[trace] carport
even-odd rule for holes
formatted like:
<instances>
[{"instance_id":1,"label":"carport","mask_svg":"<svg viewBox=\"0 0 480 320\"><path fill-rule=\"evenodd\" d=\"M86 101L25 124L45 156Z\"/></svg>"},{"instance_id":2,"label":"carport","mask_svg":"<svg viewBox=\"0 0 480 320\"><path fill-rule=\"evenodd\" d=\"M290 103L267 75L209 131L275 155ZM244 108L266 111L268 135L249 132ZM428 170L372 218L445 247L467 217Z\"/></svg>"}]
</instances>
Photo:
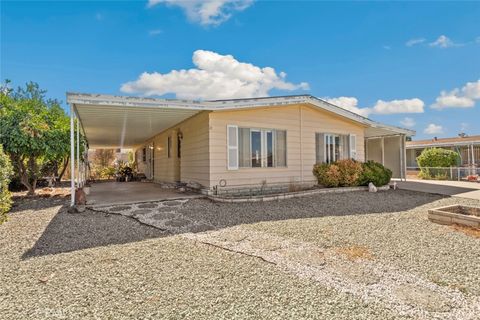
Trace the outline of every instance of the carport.
<instances>
[{"instance_id":1,"label":"carport","mask_svg":"<svg viewBox=\"0 0 480 320\"><path fill-rule=\"evenodd\" d=\"M75 189L84 186L87 178L86 151L90 148L132 148L140 144L156 134L206 109L203 105L192 105L191 100L188 104L177 100L140 98L116 97L94 94L67 93L67 101L70 105L71 143L71 206L75 206ZM174 190L167 191L152 183L121 183L99 184L93 187L89 198L100 204L102 198L113 203L157 200L175 197ZM80 154L80 132L85 138L84 154Z\"/></svg>"}]
</instances>

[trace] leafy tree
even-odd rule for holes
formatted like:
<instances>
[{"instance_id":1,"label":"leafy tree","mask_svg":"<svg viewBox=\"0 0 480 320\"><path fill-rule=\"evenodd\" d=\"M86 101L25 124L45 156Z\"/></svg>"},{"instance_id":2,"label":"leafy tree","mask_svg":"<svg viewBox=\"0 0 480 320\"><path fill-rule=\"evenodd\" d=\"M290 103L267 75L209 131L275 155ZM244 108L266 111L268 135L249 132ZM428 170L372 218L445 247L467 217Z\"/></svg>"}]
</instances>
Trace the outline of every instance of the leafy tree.
<instances>
[{"instance_id":1,"label":"leafy tree","mask_svg":"<svg viewBox=\"0 0 480 320\"><path fill-rule=\"evenodd\" d=\"M458 152L451 150L440 148L428 148L423 150L421 154L416 158L417 162L420 167L421 171L419 175L420 178L429 179L441 179L443 180L447 178L446 172L441 172L441 169L430 169L433 168L446 168L457 165L460 160L460 156Z\"/></svg>"},{"instance_id":2,"label":"leafy tree","mask_svg":"<svg viewBox=\"0 0 480 320\"><path fill-rule=\"evenodd\" d=\"M421 154L417 158L417 162L420 167L447 167L454 166L459 162L460 158L459 154L455 151L441 148L428 148L423 150Z\"/></svg>"},{"instance_id":3,"label":"leafy tree","mask_svg":"<svg viewBox=\"0 0 480 320\"><path fill-rule=\"evenodd\" d=\"M30 82L24 88L20 87L15 90L7 89L3 87L0 94L0 142L4 147L5 152L9 155L15 171L21 182L28 190L28 195L34 195L37 181L43 175L58 174L59 163L62 163L65 169L70 149L70 133L69 118L57 100L47 99L44 91L39 88L38 84Z\"/></svg>"},{"instance_id":4,"label":"leafy tree","mask_svg":"<svg viewBox=\"0 0 480 320\"><path fill-rule=\"evenodd\" d=\"M11 177L13 173L13 169L11 165L9 157L3 152L3 148L0 143L0 224L6 220L6 213L10 210L12 202L11 199L11 195L8 189L9 182Z\"/></svg>"}]
</instances>

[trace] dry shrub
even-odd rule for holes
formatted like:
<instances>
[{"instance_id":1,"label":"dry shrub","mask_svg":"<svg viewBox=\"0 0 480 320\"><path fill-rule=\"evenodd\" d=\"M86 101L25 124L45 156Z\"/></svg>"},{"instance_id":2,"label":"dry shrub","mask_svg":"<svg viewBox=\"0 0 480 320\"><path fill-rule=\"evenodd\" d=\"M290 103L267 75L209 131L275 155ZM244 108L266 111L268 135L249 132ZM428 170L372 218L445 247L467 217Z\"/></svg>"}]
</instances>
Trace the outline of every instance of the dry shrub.
<instances>
[{"instance_id":1,"label":"dry shrub","mask_svg":"<svg viewBox=\"0 0 480 320\"><path fill-rule=\"evenodd\" d=\"M348 260L353 261L360 259L371 260L373 259L373 255L369 248L362 246L358 246L354 245L354 246L345 247L337 248L336 250L337 252L346 256Z\"/></svg>"}]
</instances>

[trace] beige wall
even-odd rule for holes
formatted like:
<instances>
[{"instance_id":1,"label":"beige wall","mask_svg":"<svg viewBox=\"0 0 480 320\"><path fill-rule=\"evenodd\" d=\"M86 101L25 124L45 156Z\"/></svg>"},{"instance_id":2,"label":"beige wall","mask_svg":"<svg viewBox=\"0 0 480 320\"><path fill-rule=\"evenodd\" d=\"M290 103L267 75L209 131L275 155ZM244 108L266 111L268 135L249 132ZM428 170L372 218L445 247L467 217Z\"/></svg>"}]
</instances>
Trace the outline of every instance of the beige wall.
<instances>
[{"instance_id":1,"label":"beige wall","mask_svg":"<svg viewBox=\"0 0 480 320\"><path fill-rule=\"evenodd\" d=\"M392 171L392 178L401 178L401 170L402 160L400 159L402 155L401 152L403 152L401 139L404 137L398 136L392 136L390 137L384 137L383 148L383 158L382 155L382 138L370 139L366 140L367 150L367 160L372 160L383 164Z\"/></svg>"},{"instance_id":2,"label":"beige wall","mask_svg":"<svg viewBox=\"0 0 480 320\"><path fill-rule=\"evenodd\" d=\"M145 144L137 147L140 148L153 142L155 152L154 161L155 174L153 179L157 182L171 182L180 181L184 182L195 181L207 187L209 186L209 150L208 139L209 133L208 128L208 112L203 112L182 122L177 125L166 130L145 142ZM183 135L181 151L181 158L177 158L177 135L179 131ZM171 157L168 158L167 144L168 136L172 137Z\"/></svg>"},{"instance_id":3,"label":"beige wall","mask_svg":"<svg viewBox=\"0 0 480 320\"><path fill-rule=\"evenodd\" d=\"M208 188L218 185L221 179L226 179L227 186L258 185L265 181L269 183L308 182L316 181L311 171L316 160L315 147L315 133L357 134L357 159L362 161L366 158L382 163L381 139L364 140L365 126L324 110L305 105L288 106L207 112L200 113L159 134L136 148L138 149L153 142L155 153L155 182L195 181ZM274 168L241 168L234 170L227 170L227 125L236 125L240 127L287 130L287 166ZM385 138L385 159L387 166L394 171L394 176L399 176L400 158L399 137ZM177 135L179 131L183 134L181 159L177 159ZM167 158L167 139L170 134L172 138L171 158ZM368 155L365 154L365 144L368 149Z\"/></svg>"},{"instance_id":4,"label":"beige wall","mask_svg":"<svg viewBox=\"0 0 480 320\"><path fill-rule=\"evenodd\" d=\"M210 187L217 185L221 179L225 179L228 186L251 184L260 184L264 179L268 183L297 181L314 181L312 170L315 163L315 133L357 134L357 155L360 160L364 160L364 127L357 123L347 120L332 113L305 105L290 106L261 108L245 110L219 111L210 113ZM227 146L226 136L227 125L235 125L242 127L287 130L287 167L281 168L241 168L234 170L227 170Z\"/></svg>"}]
</instances>

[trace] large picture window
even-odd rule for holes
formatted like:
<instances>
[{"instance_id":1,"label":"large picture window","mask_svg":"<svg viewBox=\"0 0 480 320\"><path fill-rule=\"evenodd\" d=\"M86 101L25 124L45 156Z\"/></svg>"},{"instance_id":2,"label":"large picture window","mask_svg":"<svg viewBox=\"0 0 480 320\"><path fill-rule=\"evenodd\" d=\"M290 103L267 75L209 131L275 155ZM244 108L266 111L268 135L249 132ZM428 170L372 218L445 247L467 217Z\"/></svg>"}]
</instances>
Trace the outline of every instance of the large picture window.
<instances>
[{"instance_id":1,"label":"large picture window","mask_svg":"<svg viewBox=\"0 0 480 320\"><path fill-rule=\"evenodd\" d=\"M316 133L316 163L332 163L338 160L347 159L356 159L356 136L353 134L345 135L326 133Z\"/></svg>"},{"instance_id":2,"label":"large picture window","mask_svg":"<svg viewBox=\"0 0 480 320\"><path fill-rule=\"evenodd\" d=\"M286 160L287 159L286 152L286 130L267 129L247 128L238 128L238 166L239 168L284 167L287 165ZM229 141L229 164L235 156L231 153L237 148L232 148L231 145L236 145L234 141ZM233 130L237 129L235 126L229 126L229 130ZM228 136L233 136L232 131ZM234 168L229 165L230 170Z\"/></svg>"}]
</instances>

